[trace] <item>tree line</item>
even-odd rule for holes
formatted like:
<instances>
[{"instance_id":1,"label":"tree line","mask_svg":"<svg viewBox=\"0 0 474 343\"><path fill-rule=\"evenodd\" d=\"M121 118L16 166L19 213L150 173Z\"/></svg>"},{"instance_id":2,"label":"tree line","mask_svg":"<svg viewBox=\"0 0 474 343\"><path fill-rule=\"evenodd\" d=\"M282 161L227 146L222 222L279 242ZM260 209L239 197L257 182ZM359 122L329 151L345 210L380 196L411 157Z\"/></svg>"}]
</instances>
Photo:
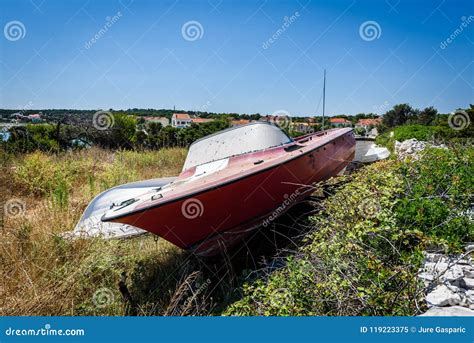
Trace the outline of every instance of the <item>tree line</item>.
<instances>
[{"instance_id":1,"label":"tree line","mask_svg":"<svg viewBox=\"0 0 474 343\"><path fill-rule=\"evenodd\" d=\"M14 153L23 153L37 150L58 152L63 150L87 147L92 145L112 149L158 149L172 147L186 147L198 139L229 127L231 119L243 118L239 115L199 113L200 117L208 117L216 119L210 122L198 124L193 124L189 127L180 129L154 122L145 122L142 117L145 114L161 114L168 117L175 111L169 110L138 110L140 115L132 114L133 109L125 111L104 111L97 117L98 112L77 110L77 112L66 113L62 110L54 110L47 113L47 122L40 124L30 124L23 126L15 126L8 128L9 139L1 143L2 149ZM428 130L442 137L473 137L474 105L470 105L469 109L460 110L453 114L441 114L433 107L428 107L422 110L414 108L408 104L397 104L383 115L383 119L379 129L383 134L395 127L406 125L415 125L415 131ZM354 116L345 116L353 122L365 118L373 118L377 116L372 113L361 113ZM256 120L260 118L259 114L247 115L247 119ZM5 115L8 110L0 110L0 115ZM298 117L292 117L292 121L297 121Z\"/></svg>"},{"instance_id":2,"label":"tree line","mask_svg":"<svg viewBox=\"0 0 474 343\"><path fill-rule=\"evenodd\" d=\"M230 126L228 119L222 119L200 124L193 124L189 127L180 129L169 126L164 127L159 123L152 122L140 123L135 116L119 113L104 112L101 118L95 118L91 115L85 116L61 116L57 118L50 118L50 122L38 124L29 124L22 126L14 126L8 129L9 139L2 142L2 149L11 153L25 153L37 150L53 152L96 146L109 149L131 149L135 150L148 149L157 149L173 147L187 147L194 141L205 136L224 129Z\"/></svg>"}]
</instances>

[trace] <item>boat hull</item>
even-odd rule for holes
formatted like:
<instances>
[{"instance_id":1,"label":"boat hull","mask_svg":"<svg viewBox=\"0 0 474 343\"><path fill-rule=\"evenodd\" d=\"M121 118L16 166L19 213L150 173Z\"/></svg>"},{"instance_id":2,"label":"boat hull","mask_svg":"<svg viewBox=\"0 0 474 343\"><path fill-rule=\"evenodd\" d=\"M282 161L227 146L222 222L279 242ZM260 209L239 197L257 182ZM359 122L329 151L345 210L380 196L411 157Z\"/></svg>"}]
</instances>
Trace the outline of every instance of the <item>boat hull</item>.
<instances>
[{"instance_id":1,"label":"boat hull","mask_svg":"<svg viewBox=\"0 0 474 343\"><path fill-rule=\"evenodd\" d=\"M325 180L341 171L354 157L355 141L352 131L348 130L334 139L271 167L263 168L249 175L225 181L216 186L189 194L174 201L123 216L111 220L144 229L158 235L183 249L187 249L204 256L211 256L224 251L234 245L261 225L267 226L275 219L312 192L311 184ZM304 136L301 141L308 139Z\"/></svg>"}]
</instances>

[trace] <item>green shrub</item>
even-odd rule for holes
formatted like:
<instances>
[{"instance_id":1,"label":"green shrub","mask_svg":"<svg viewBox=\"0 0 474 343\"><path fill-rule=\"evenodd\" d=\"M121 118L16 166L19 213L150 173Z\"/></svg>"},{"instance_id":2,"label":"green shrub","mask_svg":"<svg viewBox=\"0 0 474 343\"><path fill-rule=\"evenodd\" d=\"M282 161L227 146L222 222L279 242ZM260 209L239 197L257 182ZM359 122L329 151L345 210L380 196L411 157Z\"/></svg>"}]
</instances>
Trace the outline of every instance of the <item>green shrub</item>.
<instances>
[{"instance_id":1,"label":"green shrub","mask_svg":"<svg viewBox=\"0 0 474 343\"><path fill-rule=\"evenodd\" d=\"M435 132L433 127L415 124L416 125L405 125L397 127L390 131L384 133L380 135L376 138L376 144L387 147L393 151L395 141L402 141L414 138L421 141L426 141L433 140Z\"/></svg>"},{"instance_id":2,"label":"green shrub","mask_svg":"<svg viewBox=\"0 0 474 343\"><path fill-rule=\"evenodd\" d=\"M474 137L467 135L467 130L458 131L450 128L446 122L437 126L428 126L416 124L412 125L404 125L396 127L389 131L386 131L375 139L377 144L388 148L393 152L395 141L403 142L402 141L414 138L420 141L431 141L450 144L453 143L469 143L469 140Z\"/></svg>"},{"instance_id":3,"label":"green shrub","mask_svg":"<svg viewBox=\"0 0 474 343\"><path fill-rule=\"evenodd\" d=\"M70 190L74 177L78 170L76 161L70 160L65 160L59 163L50 155L40 152L35 152L24 157L18 164L13 175L15 182L22 188L35 195L44 195L59 188L66 190Z\"/></svg>"},{"instance_id":4,"label":"green shrub","mask_svg":"<svg viewBox=\"0 0 474 343\"><path fill-rule=\"evenodd\" d=\"M42 151L55 152L59 151L60 146L56 136L55 126L48 124L29 124L23 127L15 127L10 130L11 136L5 145L7 150L14 153L23 152L30 152L38 150Z\"/></svg>"},{"instance_id":5,"label":"green shrub","mask_svg":"<svg viewBox=\"0 0 474 343\"><path fill-rule=\"evenodd\" d=\"M398 127L394 130L394 134L393 138L398 141L402 141L413 138L424 141L429 140L433 138L433 132L432 128L428 126L420 125L414 124L416 125L406 125Z\"/></svg>"},{"instance_id":6,"label":"green shrub","mask_svg":"<svg viewBox=\"0 0 474 343\"><path fill-rule=\"evenodd\" d=\"M474 226L468 212L471 200L474 151L472 147L466 148L457 147L453 149L430 149L417 161L408 162L386 161L369 166L352 176L349 182L322 203L324 211L313 218L314 230L306 238L307 244L295 256L288 258L287 266L267 276L265 281L261 279L243 286L242 299L228 307L224 314L233 315L412 315L418 313L420 304L423 306L421 286L415 276L423 258L422 252L429 246L437 245L449 251L458 251L465 242L474 240ZM286 302L284 307L279 304L282 299Z\"/></svg>"},{"instance_id":7,"label":"green shrub","mask_svg":"<svg viewBox=\"0 0 474 343\"><path fill-rule=\"evenodd\" d=\"M439 244L444 244L451 250L460 249L463 242L474 239L474 228L472 222L466 214L472 200L472 196L474 168L474 148L462 148L458 146L450 149L430 149L425 151L420 161L405 164L399 169L405 184L407 195L399 200L396 207L397 221L406 228L418 229L428 235Z\"/></svg>"}]
</instances>

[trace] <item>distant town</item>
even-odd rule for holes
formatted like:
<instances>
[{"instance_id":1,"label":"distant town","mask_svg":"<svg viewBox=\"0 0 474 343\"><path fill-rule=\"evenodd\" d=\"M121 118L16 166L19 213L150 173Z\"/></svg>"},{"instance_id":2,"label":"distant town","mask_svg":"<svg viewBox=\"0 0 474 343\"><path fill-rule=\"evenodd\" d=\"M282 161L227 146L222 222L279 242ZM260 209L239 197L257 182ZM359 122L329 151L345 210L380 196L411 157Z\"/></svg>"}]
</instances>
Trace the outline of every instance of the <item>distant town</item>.
<instances>
[{"instance_id":1,"label":"distant town","mask_svg":"<svg viewBox=\"0 0 474 343\"><path fill-rule=\"evenodd\" d=\"M296 133L304 134L320 130L323 126L326 128L335 127L352 127L361 130L367 134L375 134L376 127L382 122L382 117L372 113L361 113L354 116L346 115L328 116L324 119L320 116L291 116L287 111L276 112L271 115L223 113L216 113L170 110L130 109L125 111L119 111L109 110L110 113L121 112L135 116L137 120L137 124L144 129L151 123L159 124L163 127L171 126L178 129L190 127L194 124L201 124L224 119L228 120L231 127L235 126L248 124L252 122L260 121L271 122L277 124L283 120L287 121L286 125L287 129ZM82 118L89 117L98 111L68 110L26 110L22 111L14 110L0 110L0 124L18 125L55 122L63 116L64 118L73 117Z\"/></svg>"}]
</instances>

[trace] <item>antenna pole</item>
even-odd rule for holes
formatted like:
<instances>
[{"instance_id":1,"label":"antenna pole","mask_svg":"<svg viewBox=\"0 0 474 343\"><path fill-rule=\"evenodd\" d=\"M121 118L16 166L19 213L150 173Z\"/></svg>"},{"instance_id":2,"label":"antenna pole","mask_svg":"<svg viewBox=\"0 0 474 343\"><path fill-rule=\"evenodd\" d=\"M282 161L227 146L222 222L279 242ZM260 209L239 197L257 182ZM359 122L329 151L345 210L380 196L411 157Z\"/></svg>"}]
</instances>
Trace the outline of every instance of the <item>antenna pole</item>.
<instances>
[{"instance_id":1,"label":"antenna pole","mask_svg":"<svg viewBox=\"0 0 474 343\"><path fill-rule=\"evenodd\" d=\"M323 103L322 120L322 130L324 130L324 126L325 112L325 97L326 79L326 69L324 69L324 73L323 90Z\"/></svg>"}]
</instances>

